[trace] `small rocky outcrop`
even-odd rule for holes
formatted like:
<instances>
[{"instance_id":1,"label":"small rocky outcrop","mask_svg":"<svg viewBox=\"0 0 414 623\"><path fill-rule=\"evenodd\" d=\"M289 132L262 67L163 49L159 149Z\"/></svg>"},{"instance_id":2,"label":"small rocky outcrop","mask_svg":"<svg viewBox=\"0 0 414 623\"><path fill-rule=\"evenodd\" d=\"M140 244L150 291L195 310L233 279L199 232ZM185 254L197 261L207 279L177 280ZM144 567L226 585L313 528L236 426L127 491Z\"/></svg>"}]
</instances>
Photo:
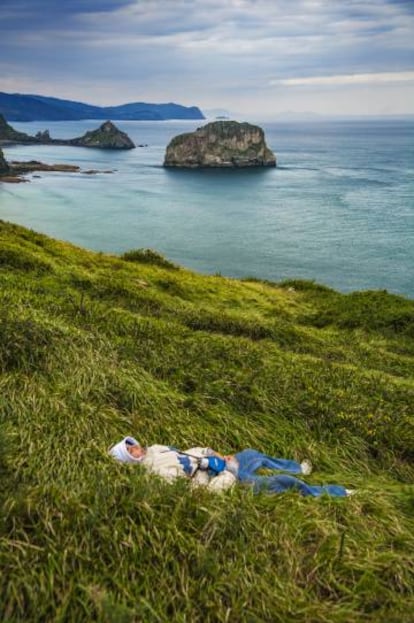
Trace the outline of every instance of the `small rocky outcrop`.
<instances>
[{"instance_id":1,"label":"small rocky outcrop","mask_svg":"<svg viewBox=\"0 0 414 623\"><path fill-rule=\"evenodd\" d=\"M4 157L2 150L0 148L0 175L3 175L8 173L9 171L9 166L7 162Z\"/></svg>"},{"instance_id":2,"label":"small rocky outcrop","mask_svg":"<svg viewBox=\"0 0 414 623\"><path fill-rule=\"evenodd\" d=\"M75 173L80 171L80 167L75 165L57 164L49 165L35 160L23 162L17 161L6 162L7 169L2 171L1 168L1 157L0 159L0 182L13 183L21 183L29 181L27 177L27 174L40 171L51 172L64 172ZM33 177L41 177L37 175L33 175Z\"/></svg>"},{"instance_id":3,"label":"small rocky outcrop","mask_svg":"<svg viewBox=\"0 0 414 623\"><path fill-rule=\"evenodd\" d=\"M76 165L60 164L54 164L50 165L37 161L33 160L31 161L22 162L18 161L10 161L10 171L14 174L19 175L36 171L42 171L67 172L80 172L80 167Z\"/></svg>"},{"instance_id":4,"label":"small rocky outcrop","mask_svg":"<svg viewBox=\"0 0 414 623\"><path fill-rule=\"evenodd\" d=\"M67 142L72 145L77 146L108 149L131 149L135 148L135 145L126 133L121 131L110 121L106 121L96 130L86 132L82 137L71 139Z\"/></svg>"},{"instance_id":5,"label":"small rocky outcrop","mask_svg":"<svg viewBox=\"0 0 414 623\"><path fill-rule=\"evenodd\" d=\"M165 167L196 168L212 167L221 168L268 167L276 167L276 157L266 144L263 130L258 126L247 123L239 123L235 121L216 121L199 128L195 132L182 134L173 138L167 147L164 163Z\"/></svg>"},{"instance_id":6,"label":"small rocky outcrop","mask_svg":"<svg viewBox=\"0 0 414 623\"><path fill-rule=\"evenodd\" d=\"M43 130L45 131L40 131L36 133L35 138L37 141L43 144L47 144L52 142L52 140L50 136L49 130Z\"/></svg>"},{"instance_id":7,"label":"small rocky outcrop","mask_svg":"<svg viewBox=\"0 0 414 623\"><path fill-rule=\"evenodd\" d=\"M11 126L7 122L4 117L0 113L0 145L21 144L42 144L53 145L76 146L106 149L132 149L136 147L127 134L121 131L111 122L107 121L101 125L98 129L86 132L83 136L70 139L55 139L51 138L48 130L40 131L34 136L17 131Z\"/></svg>"}]
</instances>

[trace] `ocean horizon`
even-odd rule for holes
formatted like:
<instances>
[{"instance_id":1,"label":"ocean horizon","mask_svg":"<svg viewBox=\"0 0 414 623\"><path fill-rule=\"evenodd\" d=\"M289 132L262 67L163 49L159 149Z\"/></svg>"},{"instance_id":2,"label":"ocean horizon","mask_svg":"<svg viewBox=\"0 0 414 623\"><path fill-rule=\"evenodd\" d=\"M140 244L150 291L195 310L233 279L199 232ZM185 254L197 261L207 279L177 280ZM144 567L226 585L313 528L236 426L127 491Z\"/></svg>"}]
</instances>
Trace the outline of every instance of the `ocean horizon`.
<instances>
[{"instance_id":1,"label":"ocean horizon","mask_svg":"<svg viewBox=\"0 0 414 623\"><path fill-rule=\"evenodd\" d=\"M7 160L38 160L49 163L77 164L84 170L115 171L90 176L83 173L41 173L29 176L30 184L0 184L0 218L26 226L51 236L94 250L118 254L137 248L152 248L178 264L198 272L238 278L253 277L277 282L288 279L310 279L343 292L379 289L414 298L414 121L406 119L258 122L265 131L267 143L277 156L278 167L274 169L224 170L170 170L162 167L166 146L173 136L202 126L208 121L120 121L115 124L143 148L120 152L61 146L6 146L3 150ZM73 138L99 125L100 121L12 123L14 128L32 134L48 128L53 138Z\"/></svg>"}]
</instances>

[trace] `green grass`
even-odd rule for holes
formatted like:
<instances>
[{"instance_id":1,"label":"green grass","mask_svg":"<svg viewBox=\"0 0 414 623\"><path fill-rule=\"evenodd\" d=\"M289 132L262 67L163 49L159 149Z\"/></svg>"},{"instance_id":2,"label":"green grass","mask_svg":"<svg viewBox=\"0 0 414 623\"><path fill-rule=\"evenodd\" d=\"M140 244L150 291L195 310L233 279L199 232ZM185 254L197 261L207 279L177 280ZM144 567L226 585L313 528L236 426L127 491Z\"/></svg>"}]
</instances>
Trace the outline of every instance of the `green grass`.
<instances>
[{"instance_id":1,"label":"green grass","mask_svg":"<svg viewBox=\"0 0 414 623\"><path fill-rule=\"evenodd\" d=\"M408 623L413 621L414 601L414 426L414 302L385 292L362 292L345 295L307 281L275 283L201 276L175 266L154 252L134 250L121 258L89 252L8 223L0 222L0 601L0 621L38 621L126 623L139 622L365 622ZM190 489L185 481L169 485L133 466L118 464L107 455L108 445L131 433L145 444L208 445L226 453L250 446L281 457L312 459L316 471L306 479L312 483L338 482L361 491L348 499L307 499L292 493L276 496L256 495L241 486L220 496Z\"/></svg>"}]
</instances>

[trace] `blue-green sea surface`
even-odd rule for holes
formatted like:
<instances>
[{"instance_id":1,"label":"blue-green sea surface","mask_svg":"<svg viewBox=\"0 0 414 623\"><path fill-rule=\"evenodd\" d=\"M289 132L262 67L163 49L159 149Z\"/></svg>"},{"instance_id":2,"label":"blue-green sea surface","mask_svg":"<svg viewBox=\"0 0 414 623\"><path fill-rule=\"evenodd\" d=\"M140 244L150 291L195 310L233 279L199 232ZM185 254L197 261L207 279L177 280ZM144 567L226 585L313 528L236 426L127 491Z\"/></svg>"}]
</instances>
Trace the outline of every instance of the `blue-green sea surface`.
<instances>
[{"instance_id":1,"label":"blue-green sea surface","mask_svg":"<svg viewBox=\"0 0 414 623\"><path fill-rule=\"evenodd\" d=\"M407 121L372 121L262 123L268 143L278 157L278 168L259 170L169 170L162 167L166 145L175 134L195 129L205 122L117 122L118 127L129 134L136 143L146 145L130 151L119 152L60 146L19 146L3 148L7 159L79 164L83 170L94 169L115 171L95 175L60 173L41 173L28 184L0 184L0 218L21 224L52 236L95 250L117 253L136 248L153 248L180 264L204 273L216 273L236 277L250 276L277 281L289 278L312 279L340 290L381 289L414 297L414 123ZM13 123L14 128L31 134L49 127L52 137L77 137L100 123L96 121Z\"/></svg>"}]
</instances>

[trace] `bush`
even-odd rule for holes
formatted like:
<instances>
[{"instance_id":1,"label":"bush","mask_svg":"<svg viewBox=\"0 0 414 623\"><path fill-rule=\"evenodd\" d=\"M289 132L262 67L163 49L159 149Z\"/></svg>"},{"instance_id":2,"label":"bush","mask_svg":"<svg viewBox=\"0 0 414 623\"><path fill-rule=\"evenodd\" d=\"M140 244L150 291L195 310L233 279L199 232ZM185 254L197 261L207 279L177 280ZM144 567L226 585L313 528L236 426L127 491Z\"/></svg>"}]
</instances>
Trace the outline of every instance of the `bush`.
<instances>
[{"instance_id":1,"label":"bush","mask_svg":"<svg viewBox=\"0 0 414 623\"><path fill-rule=\"evenodd\" d=\"M157 252L151 249L139 249L135 250L132 250L125 253L120 258L129 262L136 262L141 263L152 264L160 267L169 269L174 270L179 270L179 267L165 258Z\"/></svg>"}]
</instances>

